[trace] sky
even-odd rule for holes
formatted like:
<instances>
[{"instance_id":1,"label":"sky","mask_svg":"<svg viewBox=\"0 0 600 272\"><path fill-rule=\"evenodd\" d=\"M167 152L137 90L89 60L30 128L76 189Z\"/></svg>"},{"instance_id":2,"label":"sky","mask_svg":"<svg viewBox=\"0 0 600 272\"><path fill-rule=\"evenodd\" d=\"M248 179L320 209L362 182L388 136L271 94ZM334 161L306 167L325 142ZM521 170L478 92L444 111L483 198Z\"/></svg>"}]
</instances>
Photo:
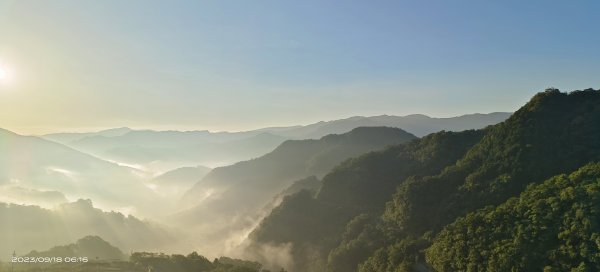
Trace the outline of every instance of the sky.
<instances>
[{"instance_id":1,"label":"sky","mask_svg":"<svg viewBox=\"0 0 600 272\"><path fill-rule=\"evenodd\" d=\"M81 0L63 1L0 0L0 127L25 134L38 134L60 131L80 131L123 126L160 129L198 129L238 131L270 126L296 125L360 115L402 115L418 113L439 117L516 110L537 92L554 86L564 91L600 87L599 66L600 24L596 21L600 1L342 1L317 0L297 1L270 0L252 1L159 1Z\"/></svg>"}]
</instances>

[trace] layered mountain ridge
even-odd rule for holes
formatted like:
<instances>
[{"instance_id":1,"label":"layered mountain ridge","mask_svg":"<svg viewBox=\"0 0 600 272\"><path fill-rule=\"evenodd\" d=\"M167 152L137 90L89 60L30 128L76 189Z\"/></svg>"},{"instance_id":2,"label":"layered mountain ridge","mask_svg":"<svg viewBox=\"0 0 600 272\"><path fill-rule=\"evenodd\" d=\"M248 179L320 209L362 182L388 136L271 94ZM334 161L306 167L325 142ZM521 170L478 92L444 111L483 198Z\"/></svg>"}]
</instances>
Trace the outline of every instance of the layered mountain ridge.
<instances>
[{"instance_id":1,"label":"layered mountain ridge","mask_svg":"<svg viewBox=\"0 0 600 272\"><path fill-rule=\"evenodd\" d=\"M246 232L252 229L257 221L268 211L264 208L272 205L273 198L289 186L295 181L312 176L320 177L344 160L371 151L416 139L414 135L396 128L378 127L355 128L348 133L337 135L329 135L317 140L289 140L283 143L273 151L256 159L240 162L233 165L214 169L200 181L196 183L184 197L184 204L190 208L176 216L175 220L186 226L195 226L203 230L197 233L213 233L207 237L217 238L220 243L226 237L236 237L240 232Z\"/></svg>"},{"instance_id":2,"label":"layered mountain ridge","mask_svg":"<svg viewBox=\"0 0 600 272\"><path fill-rule=\"evenodd\" d=\"M434 262L436 269L447 267L478 271L483 270L458 265L463 260L428 255L426 260L424 253L441 230L458 218L489 205L498 205L522 193L529 184L538 183L557 174L572 172L588 163L600 161L600 91L591 89L563 94L554 88L537 95L506 121L482 130L456 133L454 143L444 147L451 135L446 132L433 134L413 142L366 155L341 165L326 176L316 197L302 193L287 197L260 225L251 236L254 243L248 251L261 247L291 245L292 264L287 267L293 271L423 271L432 269L430 261ZM583 267L597 267L598 263L583 256ZM497 263L487 267L488 271L503 271ZM566 264L581 263L576 260L562 260ZM453 248L453 243L444 242L444 247ZM560 268L556 263L549 263L550 267ZM486 261L485 257L473 261ZM421 169L422 164L430 165Z\"/></svg>"},{"instance_id":3,"label":"layered mountain ridge","mask_svg":"<svg viewBox=\"0 0 600 272\"><path fill-rule=\"evenodd\" d=\"M420 137L430 133L443 130L452 131L460 131L468 129L477 129L503 121L510 113L497 112L486 114L469 114L461 116L444 118L434 118L418 114L403 116L384 115L367 117L357 116L339 120L323 121L303 126L273 127L241 132L210 132L205 130L195 131L170 131L136 130L128 128L119 128L87 133L57 133L40 136L46 139L66 145L101 158L155 173L163 172L188 165L203 165L211 167L224 166L263 155L271 151L285 140L292 139L318 139L330 134L342 134L358 127L379 127L383 126L400 128Z\"/></svg>"}]
</instances>

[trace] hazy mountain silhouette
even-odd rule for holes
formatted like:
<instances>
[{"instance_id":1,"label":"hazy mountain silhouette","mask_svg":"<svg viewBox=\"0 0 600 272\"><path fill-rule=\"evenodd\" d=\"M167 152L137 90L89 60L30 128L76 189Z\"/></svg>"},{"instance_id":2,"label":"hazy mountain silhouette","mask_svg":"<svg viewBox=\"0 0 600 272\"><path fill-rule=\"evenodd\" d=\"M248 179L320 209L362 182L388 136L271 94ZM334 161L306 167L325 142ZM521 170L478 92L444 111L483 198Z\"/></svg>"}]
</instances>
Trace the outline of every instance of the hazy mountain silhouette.
<instances>
[{"instance_id":1,"label":"hazy mountain silhouette","mask_svg":"<svg viewBox=\"0 0 600 272\"><path fill-rule=\"evenodd\" d=\"M245 160L265 154L283 142L285 138L266 132L239 132L235 133L221 132L214 133L206 131L163 131L141 130L139 131L132 131L119 135L106 135L106 133L88 134L82 137L78 137L64 143L74 148L110 161L113 161L155 173L162 172L188 165L226 165ZM56 135L49 135L47 139L57 139Z\"/></svg>"},{"instance_id":2,"label":"hazy mountain silhouette","mask_svg":"<svg viewBox=\"0 0 600 272\"><path fill-rule=\"evenodd\" d=\"M156 187L156 191L160 193L166 193L170 195L176 196L180 196L191 188L195 183L201 179L213 169L207 167L201 166L195 167L183 167L172 170L162 174L154 178L150 182Z\"/></svg>"},{"instance_id":3,"label":"hazy mountain silhouette","mask_svg":"<svg viewBox=\"0 0 600 272\"><path fill-rule=\"evenodd\" d=\"M142 183L141 172L134 169L117 165L80 152L60 144L33 136L22 136L0 128L0 186L17 186L22 188L46 191L58 191L71 198L91 198L102 207L108 207L115 208L137 206L143 208L156 201L153 192Z\"/></svg>"},{"instance_id":4,"label":"hazy mountain silhouette","mask_svg":"<svg viewBox=\"0 0 600 272\"><path fill-rule=\"evenodd\" d=\"M120 128L116 128L104 130L96 132L74 133L67 133L69 132L47 134L42 136L43 138L54 141L60 143L65 144L88 137L99 136L112 137L121 136L129 132L133 131L132 129L125 127Z\"/></svg>"},{"instance_id":5,"label":"hazy mountain silhouette","mask_svg":"<svg viewBox=\"0 0 600 272\"><path fill-rule=\"evenodd\" d=\"M232 185L255 186L262 184L273 185L272 183L278 184L279 190L272 188L276 191L286 188L293 181L309 176L322 176L343 160L390 145L405 142L416 138L415 136L399 129L382 127L374 127L370 128L357 128L345 134L335 135L328 135L318 140L289 140L283 143L270 153L252 160L240 162L230 166L216 168L200 181L186 194L185 199L191 203L198 202L203 202L203 197L208 190L214 191L218 188L228 187Z\"/></svg>"},{"instance_id":6,"label":"hazy mountain silhouette","mask_svg":"<svg viewBox=\"0 0 600 272\"><path fill-rule=\"evenodd\" d=\"M128 128L119 128L87 133L59 133L44 135L43 138L58 142L109 161L113 161L153 172L162 172L188 165L222 166L257 157L270 151L287 139L317 139L330 134L340 134L348 132L357 127L372 127L383 126L400 128L419 137L442 130L453 131L460 131L468 129L477 129L503 121L511 113L492 113L488 114L472 114L447 118L432 118L424 115L390 116L386 115L367 117L358 116L340 120L324 121L304 126L273 127L241 132L177 131L132 130Z\"/></svg>"},{"instance_id":7,"label":"hazy mountain silhouette","mask_svg":"<svg viewBox=\"0 0 600 272\"><path fill-rule=\"evenodd\" d=\"M68 202L67 198L62 192L49 190L41 190L30 188L26 188L22 187L17 184L6 184L0 186L0 202L8 203L23 204L35 204L44 207L53 207L59 204Z\"/></svg>"},{"instance_id":8,"label":"hazy mountain silhouette","mask_svg":"<svg viewBox=\"0 0 600 272\"><path fill-rule=\"evenodd\" d=\"M384 115L367 117L357 116L344 119L329 121L324 121L304 126L264 128L260 130L269 131L275 134L296 139L302 139L319 138L329 134L338 134L347 132L357 127L364 127L383 126L400 128L419 137L432 133L444 130L447 131L461 131L471 129L478 129L501 122L509 117L512 113L500 112L485 114L469 114L455 117L441 118L435 118L420 114L401 116Z\"/></svg>"},{"instance_id":9,"label":"hazy mountain silhouette","mask_svg":"<svg viewBox=\"0 0 600 272\"><path fill-rule=\"evenodd\" d=\"M10 256L14 250L21 254L36 249L48 248L58 245L71 243L76 239L89 235L97 235L124 250L154 250L158 248L172 248L181 241L175 232L166 229L154 223L143 221L135 217L126 215L116 212L106 212L93 207L91 200L79 200L75 202L63 204L54 209L46 209L35 206L30 206L0 203L0 241L0 253L5 256Z\"/></svg>"},{"instance_id":10,"label":"hazy mountain silhouette","mask_svg":"<svg viewBox=\"0 0 600 272\"><path fill-rule=\"evenodd\" d=\"M294 181L311 176L322 176L342 161L352 157L390 145L401 143L415 139L415 136L397 128L377 127L357 128L347 133L339 135L329 135L317 140L289 140L283 143L273 151L256 159L237 163L233 165L214 169L194 186L184 197L185 204L194 207L176 216L178 220L187 226L198 226L209 237L223 243L222 239L235 236L237 232L246 228L252 227L265 211L263 209L279 193L291 185Z\"/></svg>"},{"instance_id":11,"label":"hazy mountain silhouette","mask_svg":"<svg viewBox=\"0 0 600 272\"><path fill-rule=\"evenodd\" d=\"M25 256L40 257L86 257L89 261L100 260L125 260L127 257L120 249L107 242L98 236L87 236L78 240L74 243L60 246L56 246L44 251L32 251Z\"/></svg>"}]
</instances>

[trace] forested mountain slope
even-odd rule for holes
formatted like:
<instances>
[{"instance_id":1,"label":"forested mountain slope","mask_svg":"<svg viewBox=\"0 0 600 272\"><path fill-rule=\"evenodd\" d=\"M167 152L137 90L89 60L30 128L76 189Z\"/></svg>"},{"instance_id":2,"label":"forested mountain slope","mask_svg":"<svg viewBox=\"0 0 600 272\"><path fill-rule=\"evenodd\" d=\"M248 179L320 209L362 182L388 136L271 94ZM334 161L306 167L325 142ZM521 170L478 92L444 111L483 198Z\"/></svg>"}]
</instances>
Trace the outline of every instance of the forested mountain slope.
<instances>
[{"instance_id":1,"label":"forested mountain slope","mask_svg":"<svg viewBox=\"0 0 600 272\"><path fill-rule=\"evenodd\" d=\"M386 201L390 200L395 187L407 177L415 175L429 175L437 173L446 166L459 158L484 135L482 131L467 131L463 132L440 132L409 143L390 147L382 151L373 152L345 162L324 177L322 187L316 198L312 198L307 192L293 195L284 199L283 203L271 213L251 235L253 243L247 251L259 253L258 258L269 258L261 255L259 249L263 244L278 245L292 243L294 247L291 253L296 264L289 269L296 271L316 271L324 268L328 251L335 247L346 224L354 217L364 213L380 213Z\"/></svg>"},{"instance_id":2,"label":"forested mountain slope","mask_svg":"<svg viewBox=\"0 0 600 272\"><path fill-rule=\"evenodd\" d=\"M189 228L195 229L204 235L201 239L213 248L224 245L223 239L245 236L269 210L264 210L267 206L271 207L274 198L295 181L312 176L321 177L342 161L367 152L416 139L415 136L400 129L384 127L370 127L366 128L357 128L345 134L325 136L318 140L287 140L270 153L255 159L237 163L233 165L214 169L194 186L184 197L184 202L190 208L174 216L174 222L179 222Z\"/></svg>"},{"instance_id":3,"label":"forested mountain slope","mask_svg":"<svg viewBox=\"0 0 600 272\"><path fill-rule=\"evenodd\" d=\"M600 163L594 163L583 167L569 175L562 174L547 180L541 184L528 187L519 197L513 198L496 207L490 206L467 215L446 226L434 240L432 246L426 250L427 261L438 271L574 271L600 271L600 203Z\"/></svg>"},{"instance_id":4,"label":"forested mountain slope","mask_svg":"<svg viewBox=\"0 0 600 272\"><path fill-rule=\"evenodd\" d=\"M428 137L401 147L393 147L377 155L371 154L337 168L324 178L322 187L316 199L301 193L289 197L264 220L252 236L256 246L265 244L276 245L292 244L293 271L384 271L423 271L429 269L423 253L440 230L461 216L490 205L498 205L519 194L530 184L538 183L555 175L572 172L590 162L600 161L600 92L591 89L563 94L554 88L538 94L506 121L480 131L459 133L455 142L464 143L462 151L459 144L450 145L456 148L454 157L441 153L433 148L425 148L418 152L422 157L415 156L400 160L402 154L381 155L395 149L399 150L425 141ZM391 200L385 206L386 195ZM443 133L429 136L442 137ZM471 271L486 271L479 268Z\"/></svg>"}]
</instances>

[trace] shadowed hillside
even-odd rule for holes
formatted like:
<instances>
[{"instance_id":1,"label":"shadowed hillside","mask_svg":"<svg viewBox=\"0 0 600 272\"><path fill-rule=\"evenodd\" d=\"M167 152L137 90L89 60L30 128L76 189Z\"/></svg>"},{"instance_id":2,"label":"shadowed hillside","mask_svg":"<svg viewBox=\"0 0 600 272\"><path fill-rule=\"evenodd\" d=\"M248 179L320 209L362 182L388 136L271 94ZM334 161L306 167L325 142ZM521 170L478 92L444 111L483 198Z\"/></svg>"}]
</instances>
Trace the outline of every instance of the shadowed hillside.
<instances>
[{"instance_id":1,"label":"shadowed hillside","mask_svg":"<svg viewBox=\"0 0 600 272\"><path fill-rule=\"evenodd\" d=\"M93 207L90 200L80 200L75 202L63 204L53 210L45 209L39 207L0 203L0 241L0 253L5 256L10 256L15 249L20 254L36 249L48 248L58 245L71 243L76 239L90 235L99 236L114 245L124 250L151 250L155 248L173 248L180 247L181 237L177 232L160 225L116 212L106 212Z\"/></svg>"},{"instance_id":2,"label":"shadowed hillside","mask_svg":"<svg viewBox=\"0 0 600 272\"><path fill-rule=\"evenodd\" d=\"M231 243L238 244L244 237L239 231L251 228L264 212L263 208L270 203L275 196L290 185L294 181L311 176L321 176L345 159L388 146L416 139L413 135L396 128L377 127L372 128L358 128L346 134L325 136L319 140L294 140L286 141L273 151L261 157L229 166L214 169L194 186L185 196L184 201L194 206L176 217L187 226L198 226L203 228L203 233L213 233L207 237L230 237L241 239Z\"/></svg>"},{"instance_id":3,"label":"shadowed hillside","mask_svg":"<svg viewBox=\"0 0 600 272\"><path fill-rule=\"evenodd\" d=\"M431 237L457 218L488 205L497 205L521 193L529 184L540 182L554 175L572 172L589 162L600 161L600 92L593 90L577 91L567 94L551 89L535 96L532 100L504 122L481 131L473 131L471 135L481 135L470 140L467 133L457 133L455 141L468 143L462 151L447 153L438 151L439 143L414 151L418 156L407 157L405 161L393 162L406 155L399 151L412 145L427 143L426 139L443 139L445 134L434 134L410 144L362 157L352 164L347 163L326 176L316 199L302 193L289 197L264 220L252 236L259 244L284 245L292 242L293 271L358 271L406 271L420 270L427 267L423 252L431 243ZM437 157L446 159L425 168L417 167ZM445 267L442 259L436 259L437 267ZM385 152L392 152L397 149L395 156L384 156ZM391 197L394 186L398 186L396 193ZM385 197L392 200L383 206ZM453 247L452 243L445 243L446 247ZM336 189L328 189L335 184ZM428 173L419 169L428 169ZM344 171L352 174L343 175Z\"/></svg>"}]
</instances>

